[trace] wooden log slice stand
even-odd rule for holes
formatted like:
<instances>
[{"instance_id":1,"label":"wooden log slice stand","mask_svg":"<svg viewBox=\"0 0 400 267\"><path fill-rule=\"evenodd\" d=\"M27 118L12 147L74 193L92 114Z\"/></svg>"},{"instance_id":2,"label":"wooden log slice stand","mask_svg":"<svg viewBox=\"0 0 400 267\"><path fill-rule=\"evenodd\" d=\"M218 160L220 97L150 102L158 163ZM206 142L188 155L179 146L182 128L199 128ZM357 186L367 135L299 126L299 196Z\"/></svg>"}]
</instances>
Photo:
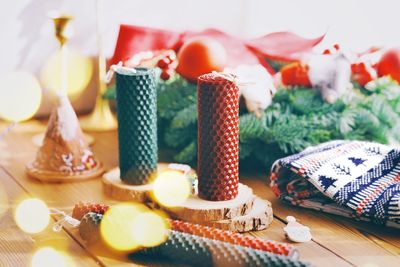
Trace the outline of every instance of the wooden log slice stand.
<instances>
[{"instance_id":1,"label":"wooden log slice stand","mask_svg":"<svg viewBox=\"0 0 400 267\"><path fill-rule=\"evenodd\" d=\"M226 201L210 201L204 200L195 195L190 196L183 204L178 207L162 207L171 217L185 221L202 224L222 229L238 232L244 232L265 229L271 223L273 214L271 206L269 202L261 199L254 195L252 189L245 185L239 183L239 194L235 199ZM136 201L144 203L148 203L153 201L151 197L152 189L152 184L140 185L130 185L123 182L120 178L120 173L119 168L115 168L103 175L103 189L105 194L114 199L122 201ZM159 164L159 171L166 168L166 164Z\"/></svg>"}]
</instances>

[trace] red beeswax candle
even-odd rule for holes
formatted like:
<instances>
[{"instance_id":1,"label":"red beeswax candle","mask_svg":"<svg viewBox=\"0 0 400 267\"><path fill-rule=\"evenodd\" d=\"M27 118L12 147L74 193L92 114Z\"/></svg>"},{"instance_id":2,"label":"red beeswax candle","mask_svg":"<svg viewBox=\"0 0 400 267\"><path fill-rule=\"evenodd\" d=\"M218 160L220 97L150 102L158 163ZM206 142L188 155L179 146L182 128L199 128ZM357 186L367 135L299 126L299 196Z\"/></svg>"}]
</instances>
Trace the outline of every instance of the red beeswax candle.
<instances>
[{"instance_id":1,"label":"red beeswax candle","mask_svg":"<svg viewBox=\"0 0 400 267\"><path fill-rule=\"evenodd\" d=\"M237 85L235 84L233 75L217 73L213 72L208 74L203 75L198 78L198 182L199 197L207 200L216 201L221 201L234 199L238 193L238 186L239 178L238 174L239 116L238 112L239 106L239 90Z\"/></svg>"}]
</instances>

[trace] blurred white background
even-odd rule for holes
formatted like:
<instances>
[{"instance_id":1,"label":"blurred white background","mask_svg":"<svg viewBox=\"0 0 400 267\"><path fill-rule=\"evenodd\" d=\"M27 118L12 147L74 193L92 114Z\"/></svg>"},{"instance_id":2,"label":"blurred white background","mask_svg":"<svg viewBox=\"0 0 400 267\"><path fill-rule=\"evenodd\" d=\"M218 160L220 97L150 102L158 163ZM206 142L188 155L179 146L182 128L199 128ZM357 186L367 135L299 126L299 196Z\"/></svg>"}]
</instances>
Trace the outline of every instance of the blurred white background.
<instances>
[{"instance_id":1,"label":"blurred white background","mask_svg":"<svg viewBox=\"0 0 400 267\"><path fill-rule=\"evenodd\" d=\"M104 18L106 26L104 31L106 56L112 55L120 23L134 24L180 30L192 29L199 30L208 27L215 27L236 35L249 38L275 31L289 30L306 37L313 37L328 32L324 45L337 42L356 51L362 51L373 45L400 46L400 36L398 32L398 20L400 8L400 0L337 0L331 1L309 0L189 0L171 0L167 1L157 0L104 0ZM51 22L47 16L48 12L55 9L68 12L75 17L74 23L75 33L70 45L87 55L96 55L95 24L95 0L20 0L16 1L2 1L0 11L1 57L0 71L5 72L16 69L26 69L37 73L43 63L57 47Z\"/></svg>"}]
</instances>

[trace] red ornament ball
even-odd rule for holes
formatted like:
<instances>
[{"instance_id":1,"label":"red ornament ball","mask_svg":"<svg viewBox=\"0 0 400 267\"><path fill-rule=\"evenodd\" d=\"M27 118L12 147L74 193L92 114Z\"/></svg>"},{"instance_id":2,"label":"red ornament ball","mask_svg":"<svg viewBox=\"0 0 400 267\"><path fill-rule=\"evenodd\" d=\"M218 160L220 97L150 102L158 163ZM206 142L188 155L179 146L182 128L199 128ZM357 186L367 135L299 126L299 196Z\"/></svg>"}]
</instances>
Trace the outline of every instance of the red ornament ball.
<instances>
[{"instance_id":1,"label":"red ornament ball","mask_svg":"<svg viewBox=\"0 0 400 267\"><path fill-rule=\"evenodd\" d=\"M400 48L393 48L385 52L378 63L377 68L379 77L387 75L390 76L399 83L400 83Z\"/></svg>"},{"instance_id":2,"label":"red ornament ball","mask_svg":"<svg viewBox=\"0 0 400 267\"><path fill-rule=\"evenodd\" d=\"M225 49L223 45L216 40L212 38L206 37L199 37L185 42L179 51L177 56L178 58L178 63L177 72L185 78L190 81L195 82L199 76L214 71L222 71L226 65L227 59L227 54Z\"/></svg>"}]
</instances>

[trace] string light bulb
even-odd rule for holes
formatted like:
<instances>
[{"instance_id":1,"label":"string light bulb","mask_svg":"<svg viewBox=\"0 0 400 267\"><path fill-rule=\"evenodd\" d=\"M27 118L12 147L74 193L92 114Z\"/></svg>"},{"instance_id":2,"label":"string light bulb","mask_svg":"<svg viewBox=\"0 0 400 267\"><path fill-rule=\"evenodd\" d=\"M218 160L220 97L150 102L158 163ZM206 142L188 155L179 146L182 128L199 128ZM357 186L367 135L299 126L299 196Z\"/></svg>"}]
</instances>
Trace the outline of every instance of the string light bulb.
<instances>
[{"instance_id":1,"label":"string light bulb","mask_svg":"<svg viewBox=\"0 0 400 267\"><path fill-rule=\"evenodd\" d=\"M171 207L178 206L186 201L189 196L191 192L191 186L189 181L187 177L181 172L172 170L167 170L158 175L153 183L153 195L156 201L162 205L167 207Z\"/></svg>"},{"instance_id":2,"label":"string light bulb","mask_svg":"<svg viewBox=\"0 0 400 267\"><path fill-rule=\"evenodd\" d=\"M36 251L33 256L31 262L31 267L55 267L53 266L62 267L74 267L76 266L72 259L63 253L51 247L43 247Z\"/></svg>"},{"instance_id":3,"label":"string light bulb","mask_svg":"<svg viewBox=\"0 0 400 267\"><path fill-rule=\"evenodd\" d=\"M148 211L137 215L132 225L133 236L138 244L145 247L153 247L158 245L164 242L167 238L167 232L169 225L164 217L157 213L152 211Z\"/></svg>"},{"instance_id":4,"label":"string light bulb","mask_svg":"<svg viewBox=\"0 0 400 267\"><path fill-rule=\"evenodd\" d=\"M138 204L128 203L123 203L112 206L104 215L100 225L100 232L102 238L108 246L115 250L124 252L128 251L132 251L140 247L135 238L132 230L132 226L136 218L140 213L146 211L145 207Z\"/></svg>"},{"instance_id":5,"label":"string light bulb","mask_svg":"<svg viewBox=\"0 0 400 267\"><path fill-rule=\"evenodd\" d=\"M31 234L35 234L40 232L44 230L48 226L50 219L50 213L48 208L46 204L42 200L34 198L30 198L23 201L16 207L15 214L15 221L18 227L25 232Z\"/></svg>"}]
</instances>

